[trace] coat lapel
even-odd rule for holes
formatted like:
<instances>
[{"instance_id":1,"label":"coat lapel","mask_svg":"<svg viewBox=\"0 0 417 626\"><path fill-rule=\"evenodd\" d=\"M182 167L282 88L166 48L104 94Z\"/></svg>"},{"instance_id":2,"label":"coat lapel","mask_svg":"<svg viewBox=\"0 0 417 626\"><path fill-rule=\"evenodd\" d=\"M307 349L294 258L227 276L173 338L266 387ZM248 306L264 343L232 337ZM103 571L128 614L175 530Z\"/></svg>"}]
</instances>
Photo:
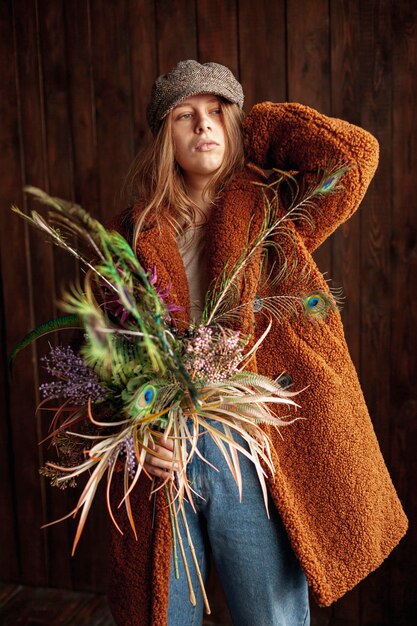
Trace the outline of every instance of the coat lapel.
<instances>
[{"instance_id":1,"label":"coat lapel","mask_svg":"<svg viewBox=\"0 0 417 626\"><path fill-rule=\"evenodd\" d=\"M140 234L137 243L136 253L141 264L148 271L156 271L158 291L167 292L167 302L181 308L174 312L173 317L179 326L188 326L190 318L190 300L188 283L183 262L177 246L175 235L172 228L165 218L161 218L159 226L155 225Z\"/></svg>"},{"instance_id":2,"label":"coat lapel","mask_svg":"<svg viewBox=\"0 0 417 626\"><path fill-rule=\"evenodd\" d=\"M241 174L235 177L233 181L222 194L217 205L212 214L207 227L207 240L206 244L209 273L211 281L216 281L226 267L232 267L259 232L263 218L263 202L261 190L254 182L266 182L266 177L262 170L249 165ZM253 335L254 331L254 319L253 302L257 291L259 279L261 258L261 250L257 250L240 276L238 282L239 303L241 315L239 321L235 326L236 330Z\"/></svg>"}]
</instances>

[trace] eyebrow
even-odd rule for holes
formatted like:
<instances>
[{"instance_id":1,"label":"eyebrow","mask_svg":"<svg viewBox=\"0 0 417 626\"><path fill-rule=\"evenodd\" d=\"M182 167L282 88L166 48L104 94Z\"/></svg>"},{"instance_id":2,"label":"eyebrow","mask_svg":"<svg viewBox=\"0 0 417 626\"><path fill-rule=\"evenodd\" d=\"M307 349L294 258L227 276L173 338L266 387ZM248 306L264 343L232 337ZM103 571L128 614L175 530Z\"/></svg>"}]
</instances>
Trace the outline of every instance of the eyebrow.
<instances>
[{"instance_id":1,"label":"eyebrow","mask_svg":"<svg viewBox=\"0 0 417 626\"><path fill-rule=\"evenodd\" d=\"M185 101L183 101L181 102L172 109L174 110L181 107L189 106L193 106L191 102ZM211 99L206 101L208 103L220 102L219 98L217 97L215 97Z\"/></svg>"}]
</instances>

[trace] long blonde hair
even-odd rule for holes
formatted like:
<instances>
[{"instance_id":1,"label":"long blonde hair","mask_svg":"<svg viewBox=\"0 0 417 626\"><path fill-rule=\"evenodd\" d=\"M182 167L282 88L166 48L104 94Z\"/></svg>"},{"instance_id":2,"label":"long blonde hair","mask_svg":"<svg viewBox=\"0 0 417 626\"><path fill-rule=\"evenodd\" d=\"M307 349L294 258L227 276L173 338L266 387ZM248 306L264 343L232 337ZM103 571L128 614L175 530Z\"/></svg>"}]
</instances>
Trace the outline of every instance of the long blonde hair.
<instances>
[{"instance_id":1,"label":"long blonde hair","mask_svg":"<svg viewBox=\"0 0 417 626\"><path fill-rule=\"evenodd\" d=\"M159 222L160 216L164 213L174 228L177 235L181 234L196 221L196 207L187 194L181 169L175 161L172 134L172 115L167 115L153 141L139 152L128 171L124 184L125 191L130 195L130 199L142 208L134 214L133 248L136 249L137 239L145 224ZM234 174L244 166L244 156L242 130L243 113L237 105L220 100L226 140L225 155L221 166L204 189L203 196L215 199Z\"/></svg>"}]
</instances>

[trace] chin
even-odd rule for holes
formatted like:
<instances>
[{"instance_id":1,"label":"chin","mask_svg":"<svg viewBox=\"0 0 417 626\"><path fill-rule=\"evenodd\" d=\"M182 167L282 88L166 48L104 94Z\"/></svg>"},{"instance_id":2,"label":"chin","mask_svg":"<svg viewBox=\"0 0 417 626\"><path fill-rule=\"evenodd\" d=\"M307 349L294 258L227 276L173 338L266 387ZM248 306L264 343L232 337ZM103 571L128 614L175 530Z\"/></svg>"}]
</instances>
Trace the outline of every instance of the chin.
<instances>
[{"instance_id":1,"label":"chin","mask_svg":"<svg viewBox=\"0 0 417 626\"><path fill-rule=\"evenodd\" d=\"M217 160L211 162L200 168L199 169L199 173L208 175L209 174L215 174L221 166L222 164L222 160Z\"/></svg>"}]
</instances>

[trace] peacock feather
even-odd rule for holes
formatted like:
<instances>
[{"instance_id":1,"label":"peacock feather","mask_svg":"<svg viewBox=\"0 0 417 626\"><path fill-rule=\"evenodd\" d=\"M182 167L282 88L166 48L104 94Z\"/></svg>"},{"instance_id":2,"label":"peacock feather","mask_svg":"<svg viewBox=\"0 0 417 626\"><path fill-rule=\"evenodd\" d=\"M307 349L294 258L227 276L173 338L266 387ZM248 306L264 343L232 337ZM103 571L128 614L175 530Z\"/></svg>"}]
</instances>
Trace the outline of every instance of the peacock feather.
<instances>
[{"instance_id":1,"label":"peacock feather","mask_svg":"<svg viewBox=\"0 0 417 626\"><path fill-rule=\"evenodd\" d=\"M45 335L63 329L76 329L83 328L77 315L67 315L49 321L42 324L27 334L13 349L9 358L9 370L12 371L14 361L18 353L32 342Z\"/></svg>"}]
</instances>

